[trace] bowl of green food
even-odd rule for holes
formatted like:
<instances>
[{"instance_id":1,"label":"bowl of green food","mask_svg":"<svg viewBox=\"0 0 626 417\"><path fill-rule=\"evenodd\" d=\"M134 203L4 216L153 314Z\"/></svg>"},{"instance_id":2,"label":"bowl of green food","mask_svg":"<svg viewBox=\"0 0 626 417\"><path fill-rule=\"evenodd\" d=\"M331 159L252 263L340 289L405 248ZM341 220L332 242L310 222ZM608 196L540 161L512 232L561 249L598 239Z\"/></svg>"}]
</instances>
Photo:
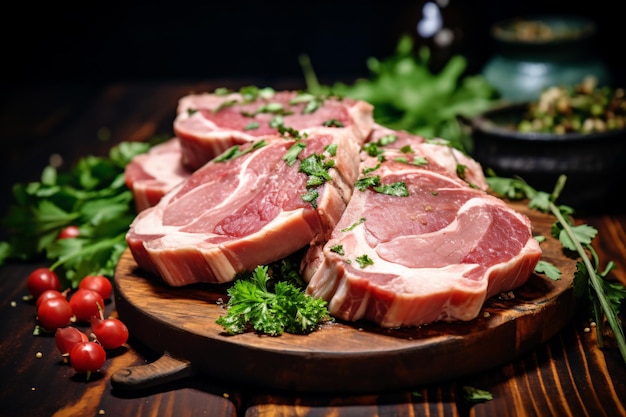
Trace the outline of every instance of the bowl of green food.
<instances>
[{"instance_id":1,"label":"bowl of green food","mask_svg":"<svg viewBox=\"0 0 626 417\"><path fill-rule=\"evenodd\" d=\"M594 79L590 78L575 86L547 88L536 101L497 105L469 121L471 130L471 138L466 146L468 153L489 170L501 177L520 177L539 191L552 192L559 177L565 175L567 180L558 201L581 210L604 210L612 208L626 188L626 99L623 88L597 87Z\"/></svg>"}]
</instances>

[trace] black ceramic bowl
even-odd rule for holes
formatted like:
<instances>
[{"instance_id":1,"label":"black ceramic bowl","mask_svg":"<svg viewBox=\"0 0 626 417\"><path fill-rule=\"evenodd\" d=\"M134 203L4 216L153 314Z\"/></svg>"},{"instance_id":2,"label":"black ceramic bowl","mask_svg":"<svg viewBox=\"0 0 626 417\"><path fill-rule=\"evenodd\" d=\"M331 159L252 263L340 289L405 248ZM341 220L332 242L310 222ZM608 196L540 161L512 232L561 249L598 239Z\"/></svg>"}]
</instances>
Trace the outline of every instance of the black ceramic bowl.
<instances>
[{"instance_id":1,"label":"black ceramic bowl","mask_svg":"<svg viewBox=\"0 0 626 417\"><path fill-rule=\"evenodd\" d=\"M520 177L536 189L540 191L552 192L559 176L563 174L567 176L566 185L557 202L571 206L578 211L610 211L616 209L626 189L626 130L616 130L590 134L575 133L559 134L518 132L514 127L522 118L528 103L518 103L498 106L469 121L471 133L469 142L466 146L468 153L486 169L490 168L500 177Z\"/></svg>"}]
</instances>

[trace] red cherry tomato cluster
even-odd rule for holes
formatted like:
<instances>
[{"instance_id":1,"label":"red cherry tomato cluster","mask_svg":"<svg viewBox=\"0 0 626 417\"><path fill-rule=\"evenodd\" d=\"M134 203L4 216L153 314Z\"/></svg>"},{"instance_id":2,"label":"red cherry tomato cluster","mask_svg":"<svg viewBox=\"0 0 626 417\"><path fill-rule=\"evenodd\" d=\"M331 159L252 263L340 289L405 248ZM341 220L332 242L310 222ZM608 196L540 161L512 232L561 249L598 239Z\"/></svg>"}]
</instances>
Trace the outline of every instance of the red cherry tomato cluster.
<instances>
[{"instance_id":1,"label":"red cherry tomato cluster","mask_svg":"<svg viewBox=\"0 0 626 417\"><path fill-rule=\"evenodd\" d=\"M61 283L56 273L48 268L38 268L29 275L27 282L28 290L36 302L38 323L40 328L47 332L54 332L56 345L60 353L66 358L77 373L86 374L88 380L92 373L99 371L106 361L107 351L119 348L127 342L129 335L127 327L121 320L112 317L104 318L104 303L112 296L112 284L106 276L96 275L85 276L81 281L77 290L68 297L68 291L62 292ZM86 333L71 325L73 322L90 326L90 332Z\"/></svg>"}]
</instances>

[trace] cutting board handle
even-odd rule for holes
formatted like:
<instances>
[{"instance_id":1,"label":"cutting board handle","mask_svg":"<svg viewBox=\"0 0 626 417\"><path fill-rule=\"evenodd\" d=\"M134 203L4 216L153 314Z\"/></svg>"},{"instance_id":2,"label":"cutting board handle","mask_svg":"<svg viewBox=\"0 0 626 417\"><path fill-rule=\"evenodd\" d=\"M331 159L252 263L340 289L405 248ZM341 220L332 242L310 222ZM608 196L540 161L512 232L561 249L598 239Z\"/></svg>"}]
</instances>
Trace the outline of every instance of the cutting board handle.
<instances>
[{"instance_id":1,"label":"cutting board handle","mask_svg":"<svg viewBox=\"0 0 626 417\"><path fill-rule=\"evenodd\" d=\"M149 388L191 376L195 373L191 366L190 362L174 358L165 352L160 358L153 362L148 364L121 368L113 373L111 377L111 381L114 388L129 390L136 390Z\"/></svg>"}]
</instances>

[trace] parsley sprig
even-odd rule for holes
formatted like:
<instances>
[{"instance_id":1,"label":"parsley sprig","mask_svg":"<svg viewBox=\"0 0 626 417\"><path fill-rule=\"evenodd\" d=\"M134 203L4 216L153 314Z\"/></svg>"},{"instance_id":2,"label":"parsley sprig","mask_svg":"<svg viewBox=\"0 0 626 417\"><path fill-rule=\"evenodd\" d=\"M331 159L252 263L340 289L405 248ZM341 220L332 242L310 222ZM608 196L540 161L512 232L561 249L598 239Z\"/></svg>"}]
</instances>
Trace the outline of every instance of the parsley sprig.
<instances>
[{"instance_id":1,"label":"parsley sprig","mask_svg":"<svg viewBox=\"0 0 626 417\"><path fill-rule=\"evenodd\" d=\"M603 332L605 319L613 333L622 357L626 363L626 338L618 317L622 301L626 298L626 289L621 283L608 281L606 277L615 266L613 262L609 262L603 271L599 271L599 261L597 253L592 245L593 238L598 234L596 229L588 225L574 225L570 219L574 211L570 206L554 204L565 185L566 177L562 175L558 180L554 190L551 194L541 191L537 191L520 178L505 178L493 176L487 178L490 188L496 193L512 200L528 198L529 202L529 207L544 212L550 212L555 216L556 220L552 227L552 235L559 240L566 251L577 253L580 258L574 277L574 292L576 296L589 302L590 309L596 323L596 334L600 348L604 347L604 341ZM534 270L539 273L552 271L543 262Z\"/></svg>"},{"instance_id":2,"label":"parsley sprig","mask_svg":"<svg viewBox=\"0 0 626 417\"><path fill-rule=\"evenodd\" d=\"M125 234L136 213L133 204L133 195L124 182L124 168L135 155L146 152L150 147L149 143L125 142L111 149L108 157L89 156L81 158L71 170L62 173L53 166L45 166L40 181L26 184L16 184L13 189L14 201L2 223L9 236L7 241L0 242L0 265L9 259L22 260L48 259L53 262L50 269L62 270L60 277L73 287L77 287L83 277L90 274L99 274L112 277L119 258L126 248ZM70 225L79 226L80 236L69 239L58 239L59 231Z\"/></svg>"},{"instance_id":3,"label":"parsley sprig","mask_svg":"<svg viewBox=\"0 0 626 417\"><path fill-rule=\"evenodd\" d=\"M239 334L251 330L272 336L280 336L285 332L295 334L306 334L316 330L320 323L330 319L326 301L309 296L302 291L302 286L288 277L294 276L284 270L279 274L273 274L269 266L257 266L249 278L239 277L227 291L230 298L226 305L226 314L217 318L216 323L224 328L228 334Z\"/></svg>"}]
</instances>

